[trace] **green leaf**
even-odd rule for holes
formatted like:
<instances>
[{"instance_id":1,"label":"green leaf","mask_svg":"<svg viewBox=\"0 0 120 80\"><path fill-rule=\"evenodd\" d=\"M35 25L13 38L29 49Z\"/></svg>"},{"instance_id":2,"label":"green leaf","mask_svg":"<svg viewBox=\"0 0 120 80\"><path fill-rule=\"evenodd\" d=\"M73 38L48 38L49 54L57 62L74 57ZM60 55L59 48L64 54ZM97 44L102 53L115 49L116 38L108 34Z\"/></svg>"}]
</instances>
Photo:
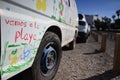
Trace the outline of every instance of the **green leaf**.
<instances>
[{"instance_id":1,"label":"green leaf","mask_svg":"<svg viewBox=\"0 0 120 80\"><path fill-rule=\"evenodd\" d=\"M14 55L16 54L18 50L16 49L12 51L11 54Z\"/></svg>"}]
</instances>

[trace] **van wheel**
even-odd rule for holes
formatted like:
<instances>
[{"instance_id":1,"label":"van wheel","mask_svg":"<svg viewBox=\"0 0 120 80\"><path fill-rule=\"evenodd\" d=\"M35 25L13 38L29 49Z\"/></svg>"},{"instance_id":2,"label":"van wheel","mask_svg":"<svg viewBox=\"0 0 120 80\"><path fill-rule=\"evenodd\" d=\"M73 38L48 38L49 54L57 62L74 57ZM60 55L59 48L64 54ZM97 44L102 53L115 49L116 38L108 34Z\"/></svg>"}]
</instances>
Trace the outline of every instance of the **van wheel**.
<instances>
[{"instance_id":1,"label":"van wheel","mask_svg":"<svg viewBox=\"0 0 120 80\"><path fill-rule=\"evenodd\" d=\"M76 43L76 38L75 35L73 41L69 43L69 47L71 50L75 49Z\"/></svg>"},{"instance_id":2,"label":"van wheel","mask_svg":"<svg viewBox=\"0 0 120 80\"><path fill-rule=\"evenodd\" d=\"M81 39L82 41L82 43L86 43L87 39L86 37L85 37Z\"/></svg>"},{"instance_id":3,"label":"van wheel","mask_svg":"<svg viewBox=\"0 0 120 80\"><path fill-rule=\"evenodd\" d=\"M62 57L61 50L61 46L60 41L58 37L55 33L51 32L46 32L42 40L37 54L32 67L33 75L33 80L49 80L53 79L53 78L55 75L58 69L60 63L61 55Z\"/></svg>"}]
</instances>

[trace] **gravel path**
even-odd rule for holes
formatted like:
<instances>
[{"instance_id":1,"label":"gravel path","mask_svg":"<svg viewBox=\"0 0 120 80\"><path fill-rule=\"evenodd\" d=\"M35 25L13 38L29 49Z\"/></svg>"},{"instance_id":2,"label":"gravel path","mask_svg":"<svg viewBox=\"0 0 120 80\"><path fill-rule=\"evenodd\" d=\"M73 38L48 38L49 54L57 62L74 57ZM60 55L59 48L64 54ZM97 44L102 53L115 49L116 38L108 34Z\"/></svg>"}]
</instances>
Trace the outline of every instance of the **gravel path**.
<instances>
[{"instance_id":1,"label":"gravel path","mask_svg":"<svg viewBox=\"0 0 120 80\"><path fill-rule=\"evenodd\" d=\"M100 48L100 44L99 42L95 42L93 38L91 37L90 36L87 42L88 43L79 43L77 44L75 49L73 50L63 50L63 54L60 66L57 74L54 79L55 80L120 80L120 78L119 74L112 71L113 63L113 53L112 53L114 49L113 50L114 46L113 40L111 43L108 39L107 44L107 49L105 53L100 52L98 51ZM112 46L112 50L111 48Z\"/></svg>"}]
</instances>

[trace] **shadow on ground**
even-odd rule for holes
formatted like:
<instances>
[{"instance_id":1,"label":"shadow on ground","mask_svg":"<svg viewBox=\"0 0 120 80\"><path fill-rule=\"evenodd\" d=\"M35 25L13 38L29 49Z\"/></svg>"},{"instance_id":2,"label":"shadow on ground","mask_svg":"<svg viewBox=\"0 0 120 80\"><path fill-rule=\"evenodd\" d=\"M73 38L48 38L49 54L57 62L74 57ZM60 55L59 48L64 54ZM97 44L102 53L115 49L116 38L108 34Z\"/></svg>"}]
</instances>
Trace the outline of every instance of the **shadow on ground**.
<instances>
[{"instance_id":1,"label":"shadow on ground","mask_svg":"<svg viewBox=\"0 0 120 80\"><path fill-rule=\"evenodd\" d=\"M98 54L102 53L103 51L95 49L94 52L86 53L82 53L85 55L87 55Z\"/></svg>"},{"instance_id":2,"label":"shadow on ground","mask_svg":"<svg viewBox=\"0 0 120 80\"><path fill-rule=\"evenodd\" d=\"M109 70L107 71L102 74L97 75L84 79L81 80L110 80L120 75L120 72L114 72L113 70Z\"/></svg>"},{"instance_id":3,"label":"shadow on ground","mask_svg":"<svg viewBox=\"0 0 120 80\"><path fill-rule=\"evenodd\" d=\"M62 48L63 51L67 51L71 50L69 46L67 45L63 47Z\"/></svg>"},{"instance_id":4,"label":"shadow on ground","mask_svg":"<svg viewBox=\"0 0 120 80\"><path fill-rule=\"evenodd\" d=\"M86 43L86 41L82 41L81 39L77 37L76 40L76 42L77 44L82 43Z\"/></svg>"}]
</instances>

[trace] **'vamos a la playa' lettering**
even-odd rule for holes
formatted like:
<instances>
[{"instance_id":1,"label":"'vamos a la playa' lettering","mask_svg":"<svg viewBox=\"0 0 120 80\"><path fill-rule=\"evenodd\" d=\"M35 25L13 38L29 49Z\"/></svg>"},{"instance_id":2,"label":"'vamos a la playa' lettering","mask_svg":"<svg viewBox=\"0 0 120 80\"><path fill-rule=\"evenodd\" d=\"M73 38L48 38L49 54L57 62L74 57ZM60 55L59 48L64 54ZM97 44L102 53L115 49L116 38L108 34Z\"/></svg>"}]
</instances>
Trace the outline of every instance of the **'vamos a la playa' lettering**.
<instances>
[{"instance_id":1,"label":"'vamos a la playa' lettering","mask_svg":"<svg viewBox=\"0 0 120 80\"><path fill-rule=\"evenodd\" d=\"M39 25L35 22L29 22L17 20L9 19L5 19L5 24L9 25L10 27L11 25L11 29L13 26L13 28L17 27L21 27L19 29L15 31L14 37L14 41L16 44L19 40L26 41L30 44L32 42L30 41L37 40L37 34L29 32L30 33L26 32L25 28L26 30L27 26L28 28L33 30L34 29L38 30L39 29Z\"/></svg>"},{"instance_id":2,"label":"'vamos a la playa' lettering","mask_svg":"<svg viewBox=\"0 0 120 80\"><path fill-rule=\"evenodd\" d=\"M31 33L26 33L22 30L24 29L22 28L18 31L16 31L15 36L15 43L19 40L23 40L28 41L29 45L30 44L32 40L37 40L37 35L32 33L30 34Z\"/></svg>"},{"instance_id":3,"label":"'vamos a la playa' lettering","mask_svg":"<svg viewBox=\"0 0 120 80\"><path fill-rule=\"evenodd\" d=\"M15 26L26 27L27 26L27 22L15 20L5 19L5 23L8 25Z\"/></svg>"}]
</instances>

